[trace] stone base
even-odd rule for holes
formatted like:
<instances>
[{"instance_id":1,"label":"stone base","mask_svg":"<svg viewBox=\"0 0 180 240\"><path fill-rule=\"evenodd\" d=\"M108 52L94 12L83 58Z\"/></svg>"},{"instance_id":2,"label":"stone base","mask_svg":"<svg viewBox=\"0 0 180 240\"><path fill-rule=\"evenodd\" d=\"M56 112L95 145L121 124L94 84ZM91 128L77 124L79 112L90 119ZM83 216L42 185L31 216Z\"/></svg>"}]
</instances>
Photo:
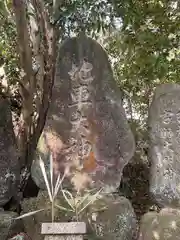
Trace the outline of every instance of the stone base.
<instances>
[{"instance_id":1,"label":"stone base","mask_svg":"<svg viewBox=\"0 0 180 240\"><path fill-rule=\"evenodd\" d=\"M66 235L62 236L58 235L47 235L49 236L45 236L44 240L83 240L83 235Z\"/></svg>"},{"instance_id":2,"label":"stone base","mask_svg":"<svg viewBox=\"0 0 180 240\"><path fill-rule=\"evenodd\" d=\"M57 222L55 223L42 223L41 234L45 235L45 240L83 240L83 234L87 233L86 232L86 224L83 222L61 222L57 223Z\"/></svg>"}]
</instances>

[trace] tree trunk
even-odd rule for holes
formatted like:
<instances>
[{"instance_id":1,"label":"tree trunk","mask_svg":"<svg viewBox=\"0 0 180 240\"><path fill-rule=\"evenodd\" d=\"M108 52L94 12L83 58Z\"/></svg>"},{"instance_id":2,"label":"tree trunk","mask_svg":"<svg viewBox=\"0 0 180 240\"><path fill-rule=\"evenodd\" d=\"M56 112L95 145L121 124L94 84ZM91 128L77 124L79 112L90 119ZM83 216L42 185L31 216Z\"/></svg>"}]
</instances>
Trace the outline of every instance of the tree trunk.
<instances>
[{"instance_id":1,"label":"tree trunk","mask_svg":"<svg viewBox=\"0 0 180 240\"><path fill-rule=\"evenodd\" d=\"M31 15L28 19L27 16L27 9L28 7L25 0L13 0L13 4L15 16L17 31L20 60L22 71L22 79L20 82L20 91L22 98L22 108L20 120L20 126L18 138L18 144L20 152L20 161L21 167L24 167L30 170L33 157L37 144L45 123L47 113L51 99L52 89L54 81L57 52L57 45L59 37L57 29L52 25L50 25L50 20L48 19L48 15L43 4L43 1L39 0L31 0L28 4L33 8L34 18L33 20ZM40 65L40 79L41 83L38 82L37 73L35 74L33 70L33 64L34 58L37 65ZM36 38L35 32L38 32L40 37ZM36 88L40 86L39 94ZM38 101L34 100L38 97Z\"/></svg>"}]
</instances>

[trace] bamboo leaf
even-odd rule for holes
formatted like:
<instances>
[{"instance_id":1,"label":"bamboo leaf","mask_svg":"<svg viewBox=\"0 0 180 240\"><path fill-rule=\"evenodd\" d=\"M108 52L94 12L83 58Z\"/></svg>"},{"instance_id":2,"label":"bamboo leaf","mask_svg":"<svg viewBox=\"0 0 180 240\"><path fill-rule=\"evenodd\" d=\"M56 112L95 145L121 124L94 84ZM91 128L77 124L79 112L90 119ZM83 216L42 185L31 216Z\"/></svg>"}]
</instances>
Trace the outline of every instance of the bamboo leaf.
<instances>
[{"instance_id":1,"label":"bamboo leaf","mask_svg":"<svg viewBox=\"0 0 180 240\"><path fill-rule=\"evenodd\" d=\"M73 212L73 210L63 207L57 204L55 204L55 207L59 208L61 210L72 212Z\"/></svg>"},{"instance_id":2,"label":"bamboo leaf","mask_svg":"<svg viewBox=\"0 0 180 240\"><path fill-rule=\"evenodd\" d=\"M69 198L68 200L68 196L67 198L66 194L70 196L71 200L73 200L73 196L72 195L69 191L65 190L61 190L66 201L73 210L75 211L75 209L73 205L71 203Z\"/></svg>"},{"instance_id":3,"label":"bamboo leaf","mask_svg":"<svg viewBox=\"0 0 180 240\"><path fill-rule=\"evenodd\" d=\"M58 189L58 184L61 179L61 177L60 173L59 173L57 178L54 190L54 194L53 198L55 198L56 193L57 195Z\"/></svg>"},{"instance_id":4,"label":"bamboo leaf","mask_svg":"<svg viewBox=\"0 0 180 240\"><path fill-rule=\"evenodd\" d=\"M85 200L88 199L89 195L90 197L90 194L86 194L82 199L83 200L79 201L79 204L78 202L76 206L77 208L81 205L82 205Z\"/></svg>"},{"instance_id":5,"label":"bamboo leaf","mask_svg":"<svg viewBox=\"0 0 180 240\"><path fill-rule=\"evenodd\" d=\"M60 174L58 176L55 187L54 192L53 198L54 200L59 190L60 186L61 186L63 181L65 177L65 172L63 176L61 179Z\"/></svg>"},{"instance_id":6,"label":"bamboo leaf","mask_svg":"<svg viewBox=\"0 0 180 240\"><path fill-rule=\"evenodd\" d=\"M53 196L54 193L53 180L53 160L51 152L50 155L50 172L51 186L51 190Z\"/></svg>"},{"instance_id":7,"label":"bamboo leaf","mask_svg":"<svg viewBox=\"0 0 180 240\"><path fill-rule=\"evenodd\" d=\"M41 157L40 156L39 161L40 167L43 175L46 186L49 196L51 203L52 201L52 196L49 184L46 172L44 163Z\"/></svg>"},{"instance_id":8,"label":"bamboo leaf","mask_svg":"<svg viewBox=\"0 0 180 240\"><path fill-rule=\"evenodd\" d=\"M93 197L92 195L92 200L87 203L78 213L78 216L82 211L86 210L84 209L86 208L91 204L96 201L97 197L102 190L101 188Z\"/></svg>"},{"instance_id":9,"label":"bamboo leaf","mask_svg":"<svg viewBox=\"0 0 180 240\"><path fill-rule=\"evenodd\" d=\"M30 216L31 216L39 212L41 212L45 210L46 209L42 209L38 210L26 213L16 218L13 218L17 220L20 219Z\"/></svg>"}]
</instances>

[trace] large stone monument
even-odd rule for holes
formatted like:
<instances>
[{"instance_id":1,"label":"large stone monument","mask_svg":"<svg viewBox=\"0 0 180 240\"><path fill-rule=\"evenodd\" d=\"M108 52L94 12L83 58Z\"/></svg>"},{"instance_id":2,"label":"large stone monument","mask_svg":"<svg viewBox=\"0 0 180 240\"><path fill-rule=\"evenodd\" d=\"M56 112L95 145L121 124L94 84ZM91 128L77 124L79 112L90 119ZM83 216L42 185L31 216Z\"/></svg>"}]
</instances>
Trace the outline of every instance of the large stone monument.
<instances>
[{"instance_id":1,"label":"large stone monument","mask_svg":"<svg viewBox=\"0 0 180 240\"><path fill-rule=\"evenodd\" d=\"M164 206L171 206L175 207L180 205L180 147L180 85L175 84L164 84L158 87L155 92L150 109L149 114L149 135L150 139L149 152L149 156L151 164L150 190L159 205Z\"/></svg>"},{"instance_id":2,"label":"large stone monument","mask_svg":"<svg viewBox=\"0 0 180 240\"><path fill-rule=\"evenodd\" d=\"M9 101L0 96L0 206L2 206L8 202L13 195L17 193L17 181L20 177L20 171L19 167L17 145L16 147L15 137L13 129L12 118L10 106Z\"/></svg>"},{"instance_id":3,"label":"large stone monument","mask_svg":"<svg viewBox=\"0 0 180 240\"><path fill-rule=\"evenodd\" d=\"M134 139L125 114L122 104L121 93L116 85L106 52L103 49L97 42L85 36L78 36L80 37L71 38L65 41L60 48L57 64L56 78L53 89L52 100L43 134L39 145L40 153L47 162L50 151L52 153L56 170L60 170L66 167L69 169L71 180L75 185L79 184L78 189L88 184L94 187L98 188L102 187L108 191L113 191L119 186L122 172L124 167L129 161L134 154L135 146ZM33 178L38 185L43 188L42 180L40 182L41 175L35 160L32 167L32 174Z\"/></svg>"}]
</instances>

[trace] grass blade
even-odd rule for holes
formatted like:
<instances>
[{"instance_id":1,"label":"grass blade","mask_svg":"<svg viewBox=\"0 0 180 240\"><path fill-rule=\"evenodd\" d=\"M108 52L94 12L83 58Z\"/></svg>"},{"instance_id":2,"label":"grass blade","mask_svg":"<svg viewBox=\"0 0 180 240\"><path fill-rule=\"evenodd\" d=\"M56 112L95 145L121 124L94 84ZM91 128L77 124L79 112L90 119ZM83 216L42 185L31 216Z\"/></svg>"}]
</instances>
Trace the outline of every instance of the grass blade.
<instances>
[{"instance_id":1,"label":"grass blade","mask_svg":"<svg viewBox=\"0 0 180 240\"><path fill-rule=\"evenodd\" d=\"M78 213L78 216L83 210L84 212L85 207L86 208L92 203L96 201L97 197L102 190L101 188L92 198L92 200L87 203Z\"/></svg>"},{"instance_id":2,"label":"grass blade","mask_svg":"<svg viewBox=\"0 0 180 240\"><path fill-rule=\"evenodd\" d=\"M77 208L87 199L88 199L89 196L91 196L91 192L95 191L93 190L95 189L90 189L88 192L82 199L78 204L77 202Z\"/></svg>"},{"instance_id":3,"label":"grass blade","mask_svg":"<svg viewBox=\"0 0 180 240\"><path fill-rule=\"evenodd\" d=\"M49 196L51 203L52 201L52 196L49 184L46 172L44 163L41 157L40 156L39 162L40 166L44 179L46 186Z\"/></svg>"},{"instance_id":4,"label":"grass blade","mask_svg":"<svg viewBox=\"0 0 180 240\"><path fill-rule=\"evenodd\" d=\"M62 189L63 192L69 196L68 200L69 199L74 200L74 198L70 191Z\"/></svg>"},{"instance_id":5,"label":"grass blade","mask_svg":"<svg viewBox=\"0 0 180 240\"><path fill-rule=\"evenodd\" d=\"M82 198L82 200L78 202L80 203L77 203L76 207L78 208L87 198L88 200L88 197L92 194L87 194Z\"/></svg>"},{"instance_id":6,"label":"grass blade","mask_svg":"<svg viewBox=\"0 0 180 240\"><path fill-rule=\"evenodd\" d=\"M46 209L42 209L38 210L26 213L16 218L13 218L17 220L20 219L30 216L31 216L39 212L41 212L45 210Z\"/></svg>"},{"instance_id":7,"label":"grass blade","mask_svg":"<svg viewBox=\"0 0 180 240\"><path fill-rule=\"evenodd\" d=\"M60 177L60 173L59 173L56 183L54 191L53 199L54 197L54 200L56 196L63 181L65 177L65 173L64 173L62 178Z\"/></svg>"},{"instance_id":8,"label":"grass blade","mask_svg":"<svg viewBox=\"0 0 180 240\"><path fill-rule=\"evenodd\" d=\"M53 160L51 152L50 154L50 177L51 183L51 187L52 197L54 193L53 180Z\"/></svg>"},{"instance_id":9,"label":"grass blade","mask_svg":"<svg viewBox=\"0 0 180 240\"><path fill-rule=\"evenodd\" d=\"M57 204L55 204L55 207L59 208L61 210L72 212L73 212L73 210L63 207Z\"/></svg>"},{"instance_id":10,"label":"grass blade","mask_svg":"<svg viewBox=\"0 0 180 240\"><path fill-rule=\"evenodd\" d=\"M54 211L54 200L52 200L51 209L51 214L52 222L54 222L54 214L55 216Z\"/></svg>"},{"instance_id":11,"label":"grass blade","mask_svg":"<svg viewBox=\"0 0 180 240\"><path fill-rule=\"evenodd\" d=\"M75 209L73 205L71 204L70 199L73 200L73 196L72 195L69 191L65 190L61 189L63 190L61 190L66 201L73 210L75 211ZM66 194L70 196L70 198L69 200L67 196L66 195Z\"/></svg>"},{"instance_id":12,"label":"grass blade","mask_svg":"<svg viewBox=\"0 0 180 240\"><path fill-rule=\"evenodd\" d=\"M58 192L58 187L57 189L60 179L61 181L61 174L59 173L57 178L54 190L54 193L53 198L55 198L55 196L56 196Z\"/></svg>"}]
</instances>

